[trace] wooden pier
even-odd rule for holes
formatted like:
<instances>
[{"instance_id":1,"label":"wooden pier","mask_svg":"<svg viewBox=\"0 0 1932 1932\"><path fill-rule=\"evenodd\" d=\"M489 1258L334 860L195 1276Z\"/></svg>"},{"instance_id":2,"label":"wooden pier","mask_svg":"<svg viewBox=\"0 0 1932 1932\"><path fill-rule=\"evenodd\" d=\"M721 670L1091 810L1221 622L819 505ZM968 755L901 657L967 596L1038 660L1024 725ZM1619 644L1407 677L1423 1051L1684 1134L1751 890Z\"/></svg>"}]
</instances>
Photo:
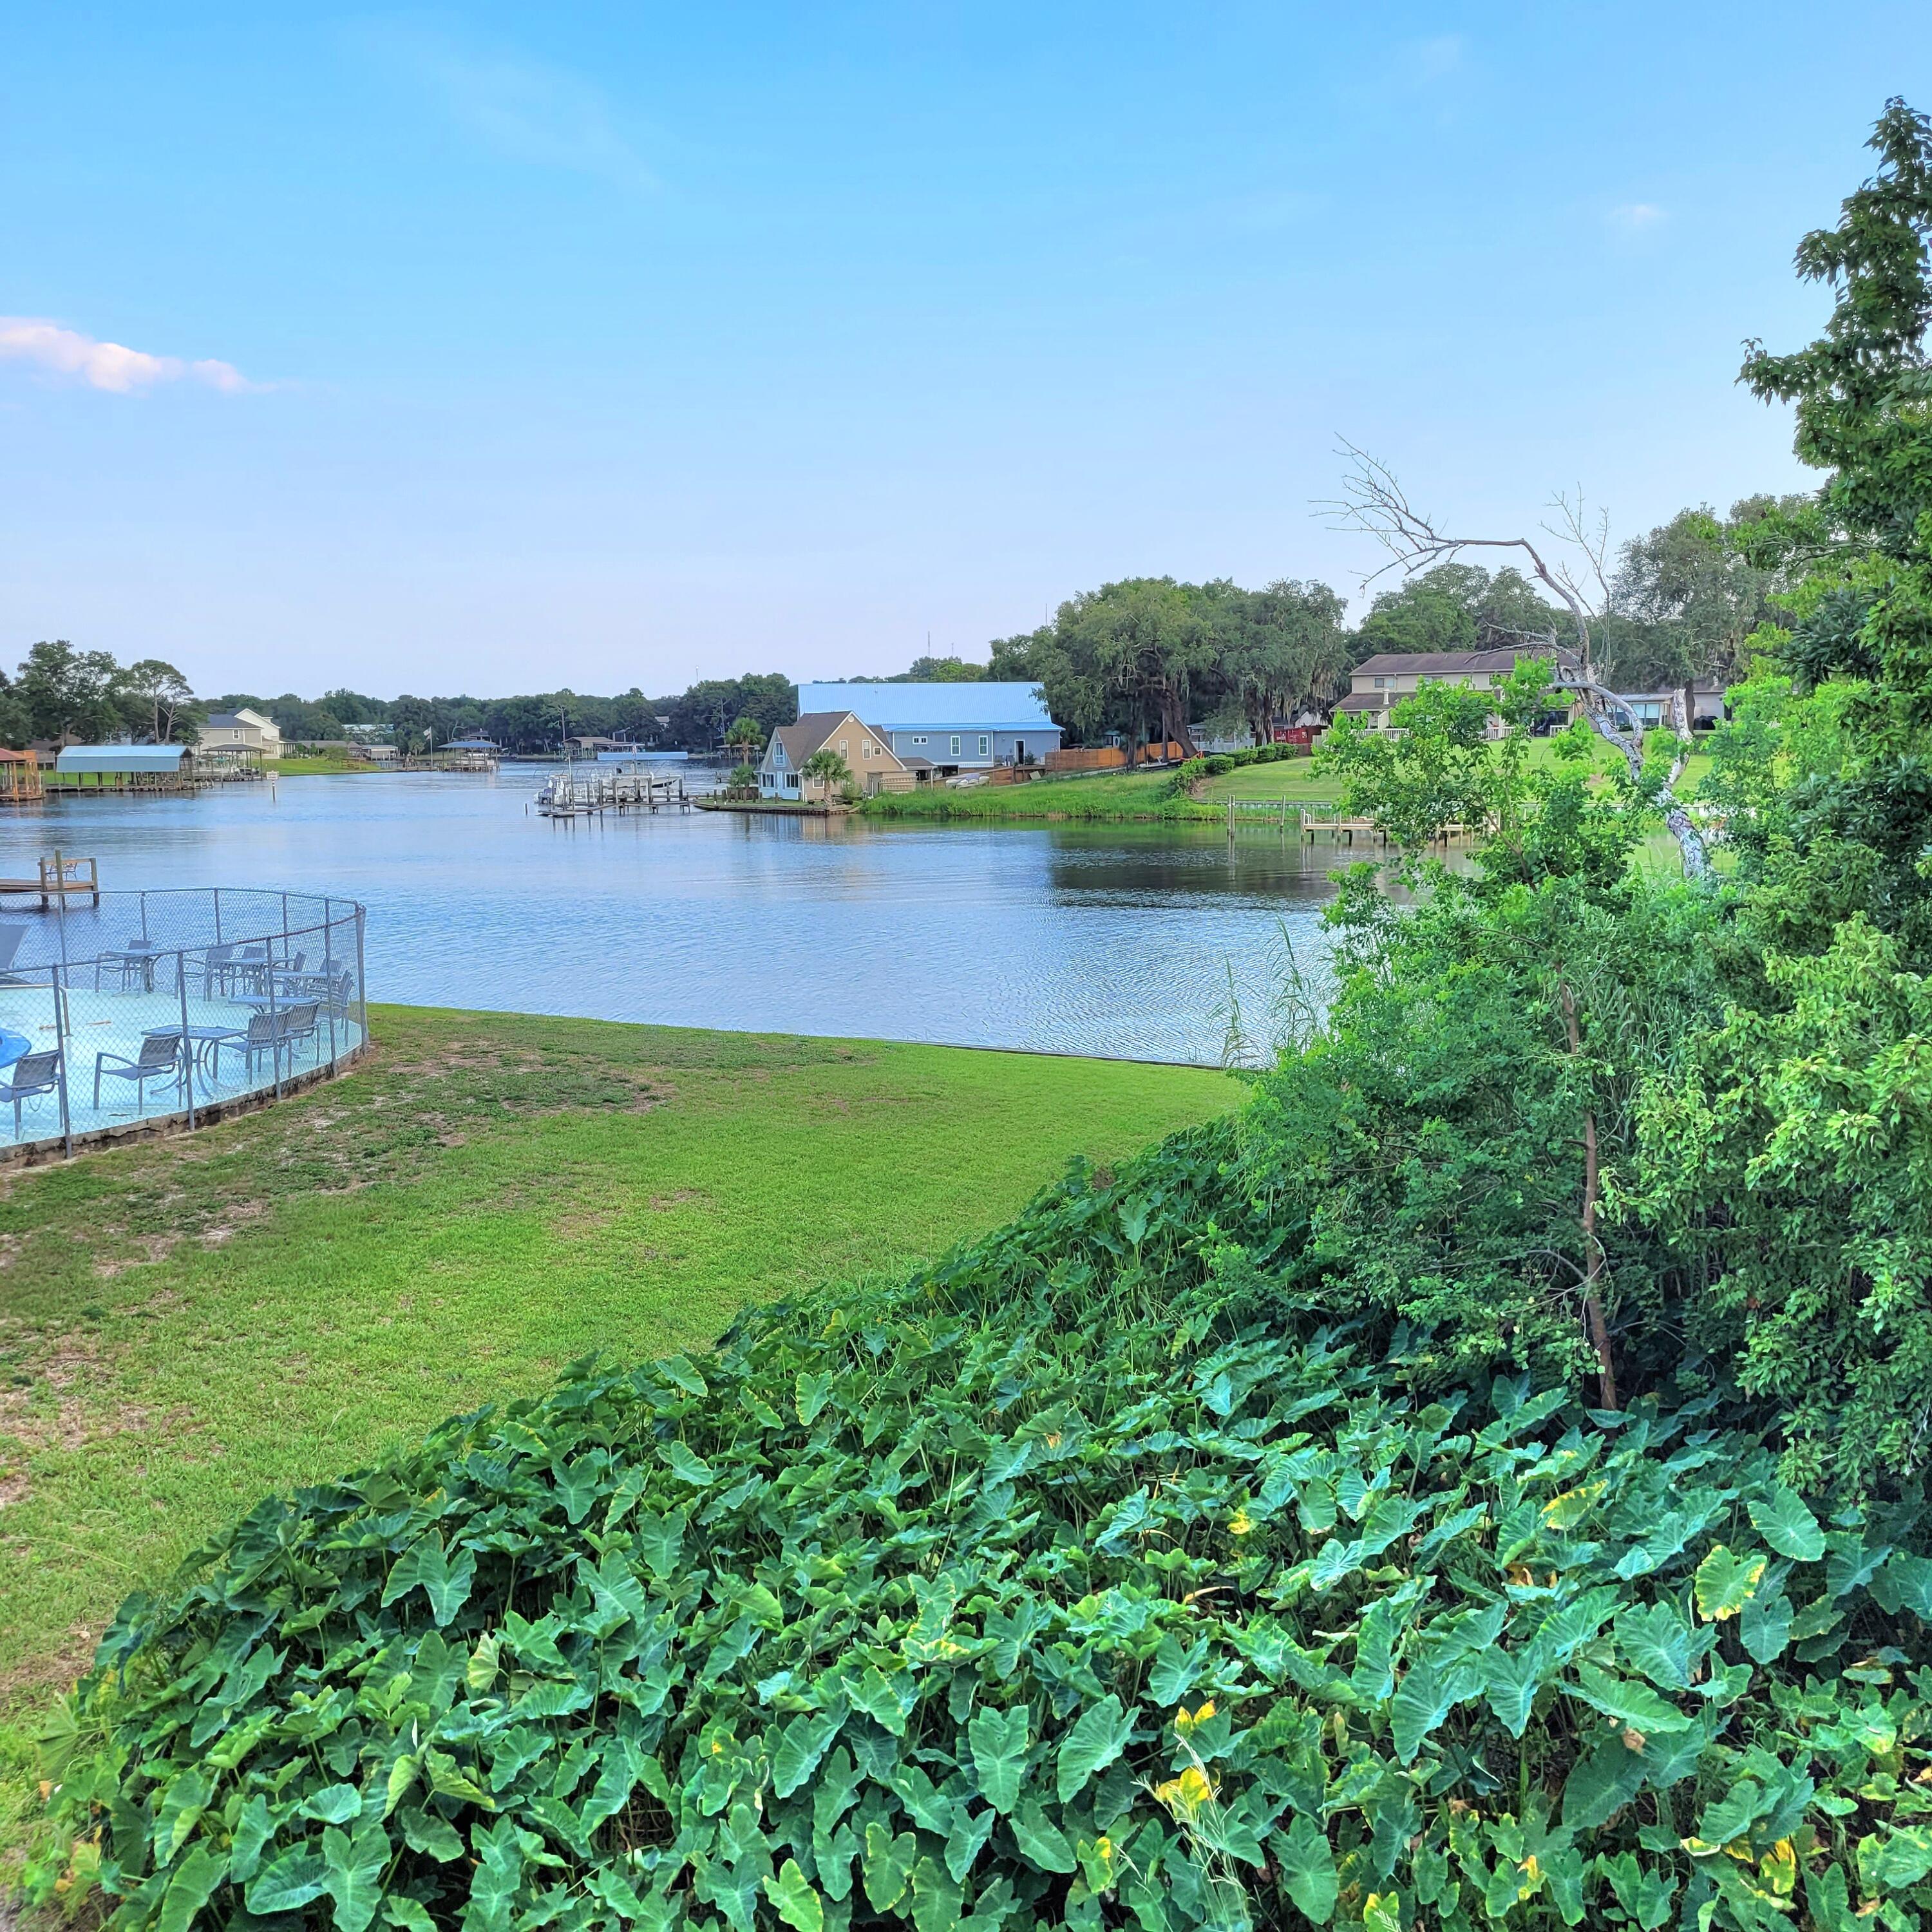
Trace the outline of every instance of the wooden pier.
<instances>
[{"instance_id":1,"label":"wooden pier","mask_svg":"<svg viewBox=\"0 0 1932 1932\"><path fill-rule=\"evenodd\" d=\"M1344 816L1338 807L1294 806L1285 798L1280 800L1258 799L1227 800L1227 836L1233 839L1238 827L1256 825L1277 826L1283 838L1292 821L1302 842L1312 844L1320 838L1351 844L1358 842L1387 845L1391 842L1387 832L1370 818ZM1463 841L1472 836L1468 826L1452 823L1433 843L1450 844Z\"/></svg>"},{"instance_id":2,"label":"wooden pier","mask_svg":"<svg viewBox=\"0 0 1932 1932\"><path fill-rule=\"evenodd\" d=\"M19 894L38 896L43 911L65 903L70 897L87 897L98 908L101 897L96 861L92 858L69 858L58 852L38 860L37 878L19 880L0 878L0 895Z\"/></svg>"},{"instance_id":3,"label":"wooden pier","mask_svg":"<svg viewBox=\"0 0 1932 1932\"><path fill-rule=\"evenodd\" d=\"M533 806L537 814L555 820L599 816L606 813L688 810L695 801L686 793L682 775L658 776L644 771L594 770L581 776L567 772L551 778L540 789Z\"/></svg>"}]
</instances>

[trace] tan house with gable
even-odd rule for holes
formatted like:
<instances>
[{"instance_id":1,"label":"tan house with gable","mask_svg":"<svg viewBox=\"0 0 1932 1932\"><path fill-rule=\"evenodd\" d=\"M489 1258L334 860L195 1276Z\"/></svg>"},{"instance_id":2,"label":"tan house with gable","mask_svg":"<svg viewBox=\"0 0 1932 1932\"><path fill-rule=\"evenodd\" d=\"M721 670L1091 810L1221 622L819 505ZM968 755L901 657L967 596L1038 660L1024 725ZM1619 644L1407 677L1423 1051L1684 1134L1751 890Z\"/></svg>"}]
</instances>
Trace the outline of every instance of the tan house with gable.
<instances>
[{"instance_id":1,"label":"tan house with gable","mask_svg":"<svg viewBox=\"0 0 1932 1932\"><path fill-rule=\"evenodd\" d=\"M200 725L198 754L212 761L235 763L281 758L283 748L282 735L272 719L244 706L232 712L211 712Z\"/></svg>"},{"instance_id":2,"label":"tan house with gable","mask_svg":"<svg viewBox=\"0 0 1932 1932\"><path fill-rule=\"evenodd\" d=\"M824 802L828 789L819 779L805 778L802 769L816 752L828 749L842 758L862 793L910 790L916 782L913 770L892 751L884 735L862 722L853 712L811 712L772 733L758 770L760 796L803 802Z\"/></svg>"}]
</instances>

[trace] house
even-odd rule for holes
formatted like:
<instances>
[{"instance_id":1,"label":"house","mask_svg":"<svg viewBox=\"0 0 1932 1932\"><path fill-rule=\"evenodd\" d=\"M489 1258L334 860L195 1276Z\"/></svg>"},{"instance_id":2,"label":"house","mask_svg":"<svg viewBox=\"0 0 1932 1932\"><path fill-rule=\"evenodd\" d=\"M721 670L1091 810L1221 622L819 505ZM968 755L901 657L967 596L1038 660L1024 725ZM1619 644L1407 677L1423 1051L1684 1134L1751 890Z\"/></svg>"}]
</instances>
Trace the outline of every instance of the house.
<instances>
[{"instance_id":1,"label":"house","mask_svg":"<svg viewBox=\"0 0 1932 1932\"><path fill-rule=\"evenodd\" d=\"M1682 690L1667 690L1616 694L1638 726L1642 729L1672 725ZM1713 680L1698 680L1694 686L1691 724L1694 731L1712 730L1725 716L1724 686Z\"/></svg>"},{"instance_id":2,"label":"house","mask_svg":"<svg viewBox=\"0 0 1932 1932\"><path fill-rule=\"evenodd\" d=\"M1572 688L1581 677L1580 662L1574 653L1559 647L1550 651L1506 649L1446 652L1380 653L1357 666L1351 674L1351 691L1336 707L1339 712L1352 715L1364 727L1388 729L1393 707L1428 683L1458 683L1481 689L1505 681L1514 672L1520 659L1528 656L1554 657L1551 710L1574 710L1577 701ZM1500 732L1500 722L1492 719L1492 731Z\"/></svg>"},{"instance_id":3,"label":"house","mask_svg":"<svg viewBox=\"0 0 1932 1932\"><path fill-rule=\"evenodd\" d=\"M850 710L808 712L772 734L758 770L759 789L761 797L807 802L825 800L828 790L822 782L804 777L802 769L816 752L829 748L844 760L857 786L866 794L912 789L915 781L913 770L891 750L885 734L866 725Z\"/></svg>"},{"instance_id":4,"label":"house","mask_svg":"<svg viewBox=\"0 0 1932 1932\"><path fill-rule=\"evenodd\" d=\"M272 719L244 706L232 712L212 712L200 725L199 750L202 756L218 763L236 763L252 759L279 759L282 754L282 734Z\"/></svg>"},{"instance_id":5,"label":"house","mask_svg":"<svg viewBox=\"0 0 1932 1932\"><path fill-rule=\"evenodd\" d=\"M800 716L847 712L865 720L918 778L942 777L1001 766L1038 764L1061 746L1062 731L1047 712L1040 684L1018 682L807 683L798 687Z\"/></svg>"}]
</instances>

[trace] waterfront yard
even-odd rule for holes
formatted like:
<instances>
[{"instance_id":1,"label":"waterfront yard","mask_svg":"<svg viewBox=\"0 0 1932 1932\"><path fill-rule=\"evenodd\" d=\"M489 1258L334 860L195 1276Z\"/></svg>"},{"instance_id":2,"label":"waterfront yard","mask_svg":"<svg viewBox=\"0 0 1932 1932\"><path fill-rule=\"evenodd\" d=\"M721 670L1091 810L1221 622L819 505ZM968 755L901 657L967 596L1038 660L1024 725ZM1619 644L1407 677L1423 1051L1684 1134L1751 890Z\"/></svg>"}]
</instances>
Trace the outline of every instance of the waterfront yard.
<instances>
[{"instance_id":1,"label":"waterfront yard","mask_svg":"<svg viewBox=\"0 0 1932 1932\"><path fill-rule=\"evenodd\" d=\"M24 1802L28 1729L50 1694L83 1667L103 1624L126 1591L160 1582L198 1542L270 1491L355 1468L449 1413L542 1388L565 1363L596 1350L628 1358L704 1346L745 1301L906 1264L1001 1220L1079 1154L1105 1162L1233 1103L1237 1084L1214 1071L897 1045L739 1034L434 1010L376 1007L374 1061L333 1084L201 1136L90 1155L66 1166L0 1176L0 1726L8 1806Z\"/></svg>"}]
</instances>

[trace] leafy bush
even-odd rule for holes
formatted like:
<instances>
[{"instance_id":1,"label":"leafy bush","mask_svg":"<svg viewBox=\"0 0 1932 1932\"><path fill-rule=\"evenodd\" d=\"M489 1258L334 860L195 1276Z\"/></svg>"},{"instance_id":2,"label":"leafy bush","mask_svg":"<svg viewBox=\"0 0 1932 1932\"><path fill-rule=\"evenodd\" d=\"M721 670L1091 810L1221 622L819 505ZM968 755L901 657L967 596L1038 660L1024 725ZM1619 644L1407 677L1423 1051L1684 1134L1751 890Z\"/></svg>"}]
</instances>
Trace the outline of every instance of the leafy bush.
<instances>
[{"instance_id":1,"label":"leafy bush","mask_svg":"<svg viewBox=\"0 0 1932 1932\"><path fill-rule=\"evenodd\" d=\"M1430 1394L1400 1330L1383 1353L1231 1277L1199 1214L1230 1150L1226 1125L1181 1136L1103 1188L1079 1173L1008 1228L900 1288L752 1313L708 1360L571 1372L548 1397L452 1421L415 1452L329 1486L267 1502L202 1555L167 1599L125 1605L52 1744L53 1840L34 1870L38 1893L101 1887L125 1927L304 1919L339 1928L709 1924L806 1931L910 1920L919 1932L1012 1925L1479 1924L1778 1924L1800 1902L1817 1925L1849 1927L1862 1904L1900 1929L1931 1910L1931 1574L1918 1504L1849 1510L1821 1526L1750 1438L1714 1426L1714 1397L1603 1416L1513 1377Z\"/></svg>"}]
</instances>

